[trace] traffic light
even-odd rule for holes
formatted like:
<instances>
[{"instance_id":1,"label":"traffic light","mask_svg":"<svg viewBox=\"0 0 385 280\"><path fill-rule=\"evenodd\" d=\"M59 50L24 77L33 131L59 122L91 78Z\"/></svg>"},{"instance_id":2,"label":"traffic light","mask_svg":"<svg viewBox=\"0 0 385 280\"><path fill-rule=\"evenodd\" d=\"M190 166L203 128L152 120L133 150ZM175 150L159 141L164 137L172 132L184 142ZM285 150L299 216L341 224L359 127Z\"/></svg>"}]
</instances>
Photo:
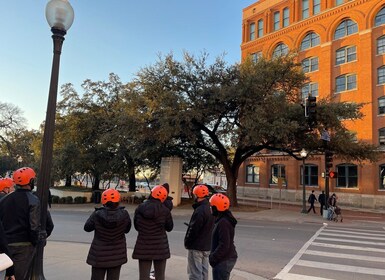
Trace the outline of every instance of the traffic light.
<instances>
[{"instance_id":1,"label":"traffic light","mask_svg":"<svg viewBox=\"0 0 385 280\"><path fill-rule=\"evenodd\" d=\"M317 122L317 112L316 108L317 104L316 101L316 97L312 96L309 96L307 99L305 112L307 113L305 114L308 119L308 122L311 127L315 125Z\"/></svg>"},{"instance_id":2,"label":"traffic light","mask_svg":"<svg viewBox=\"0 0 385 280\"><path fill-rule=\"evenodd\" d=\"M333 152L328 150L326 150L325 153L325 163L326 171L328 172L331 167L333 167Z\"/></svg>"},{"instance_id":3,"label":"traffic light","mask_svg":"<svg viewBox=\"0 0 385 280\"><path fill-rule=\"evenodd\" d=\"M334 171L330 171L329 174L329 178L333 179L338 177L338 173Z\"/></svg>"}]
</instances>

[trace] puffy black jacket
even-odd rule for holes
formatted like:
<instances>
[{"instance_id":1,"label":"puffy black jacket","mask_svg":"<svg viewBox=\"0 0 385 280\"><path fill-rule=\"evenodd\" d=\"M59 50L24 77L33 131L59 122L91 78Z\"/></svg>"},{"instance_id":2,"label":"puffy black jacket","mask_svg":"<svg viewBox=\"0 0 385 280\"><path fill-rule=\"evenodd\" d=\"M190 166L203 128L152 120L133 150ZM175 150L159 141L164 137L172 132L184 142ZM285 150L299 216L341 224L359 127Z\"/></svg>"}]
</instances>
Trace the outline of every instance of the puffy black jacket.
<instances>
[{"instance_id":1,"label":"puffy black jacket","mask_svg":"<svg viewBox=\"0 0 385 280\"><path fill-rule=\"evenodd\" d=\"M229 210L223 212L219 212L219 215L216 219L213 232L212 241L212 247L211 252L209 258L210 265L213 267L226 260L237 258L237 254L234 242L235 227L237 223L237 221Z\"/></svg>"},{"instance_id":2,"label":"puffy black jacket","mask_svg":"<svg viewBox=\"0 0 385 280\"><path fill-rule=\"evenodd\" d=\"M193 204L194 211L191 217L185 237L184 244L186 249L204 251L210 251L211 247L211 238L215 219L211 212L209 202L207 199L201 201Z\"/></svg>"},{"instance_id":3,"label":"puffy black jacket","mask_svg":"<svg viewBox=\"0 0 385 280\"><path fill-rule=\"evenodd\" d=\"M127 250L125 233L129 232L131 228L131 220L127 211L122 207L118 207L114 209L107 207L102 207L100 208L96 208L84 225L84 230L88 232L95 231L93 240L88 254L87 261L88 264L94 267L105 268L113 267L121 265L127 262Z\"/></svg>"},{"instance_id":4,"label":"puffy black jacket","mask_svg":"<svg viewBox=\"0 0 385 280\"><path fill-rule=\"evenodd\" d=\"M3 224L8 242L8 243L31 242L34 246L39 240L39 232L41 228L40 217L40 203L38 198L28 189L19 188L7 195L0 200L0 219Z\"/></svg>"},{"instance_id":5,"label":"puffy black jacket","mask_svg":"<svg viewBox=\"0 0 385 280\"><path fill-rule=\"evenodd\" d=\"M137 240L132 255L133 259L150 260L161 260L170 258L170 253L167 235L166 231L169 232L173 229L173 221L170 210L159 200L151 197L143 203L139 205L135 211L134 222L135 228L138 232Z\"/></svg>"}]
</instances>

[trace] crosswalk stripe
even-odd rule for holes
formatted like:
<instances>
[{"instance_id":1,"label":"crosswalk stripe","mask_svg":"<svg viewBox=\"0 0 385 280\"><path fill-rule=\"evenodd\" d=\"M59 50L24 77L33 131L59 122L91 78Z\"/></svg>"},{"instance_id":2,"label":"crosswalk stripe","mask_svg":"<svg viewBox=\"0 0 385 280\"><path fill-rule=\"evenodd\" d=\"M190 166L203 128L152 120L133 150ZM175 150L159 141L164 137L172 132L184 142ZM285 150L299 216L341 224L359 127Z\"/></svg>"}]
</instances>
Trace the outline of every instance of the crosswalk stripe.
<instances>
[{"instance_id":1,"label":"crosswalk stripe","mask_svg":"<svg viewBox=\"0 0 385 280\"><path fill-rule=\"evenodd\" d=\"M350 240L334 238L318 237L315 239L320 240L331 241L335 241L349 243L354 243L370 245L385 246L385 243L381 242L374 242L366 241Z\"/></svg>"},{"instance_id":2,"label":"crosswalk stripe","mask_svg":"<svg viewBox=\"0 0 385 280\"><path fill-rule=\"evenodd\" d=\"M338 227L338 231L339 230L345 230L359 232L376 233L380 233L385 234L385 232L383 231L378 230L364 229L360 229L344 227ZM326 230L328 230L337 229L336 227L331 227Z\"/></svg>"},{"instance_id":3,"label":"crosswalk stripe","mask_svg":"<svg viewBox=\"0 0 385 280\"><path fill-rule=\"evenodd\" d=\"M385 236L384 238L369 236L361 236L363 235L357 236L348 234L334 233L327 232L323 232L319 235L326 236L330 236L345 237L358 239L375 240L385 241Z\"/></svg>"},{"instance_id":4,"label":"crosswalk stripe","mask_svg":"<svg viewBox=\"0 0 385 280\"><path fill-rule=\"evenodd\" d=\"M344 245L332 244L315 242L310 245L313 246L328 248L342 249L349 250L365 251L372 252L376 252L385 253L385 249L374 248L370 247L354 246Z\"/></svg>"},{"instance_id":5,"label":"crosswalk stripe","mask_svg":"<svg viewBox=\"0 0 385 280\"><path fill-rule=\"evenodd\" d=\"M318 277L306 275L297 274L291 273L287 273L289 274L286 274L285 278L282 279L287 280L332 280L334 279ZM278 278L273 278L276 279Z\"/></svg>"},{"instance_id":6,"label":"crosswalk stripe","mask_svg":"<svg viewBox=\"0 0 385 280\"><path fill-rule=\"evenodd\" d=\"M299 260L296 265L315 268L322 269L333 270L338 271L342 271L346 272L346 271L354 273L359 273L371 275L378 275L385 276L385 270L383 269L370 268L354 266L345 265L329 263L319 262L300 260Z\"/></svg>"},{"instance_id":7,"label":"crosswalk stripe","mask_svg":"<svg viewBox=\"0 0 385 280\"><path fill-rule=\"evenodd\" d=\"M376 257L359 255L349 254L338 253L319 251L311 250L307 250L304 254L319 256L326 257L339 258L357 260L367 261L378 262L385 262L385 258L380 257Z\"/></svg>"},{"instance_id":8,"label":"crosswalk stripe","mask_svg":"<svg viewBox=\"0 0 385 280\"><path fill-rule=\"evenodd\" d=\"M342 230L326 229L325 228L324 232L335 232L346 233L359 235L370 236L375 236L384 237L385 239L385 234L368 233L364 232L350 231Z\"/></svg>"}]
</instances>

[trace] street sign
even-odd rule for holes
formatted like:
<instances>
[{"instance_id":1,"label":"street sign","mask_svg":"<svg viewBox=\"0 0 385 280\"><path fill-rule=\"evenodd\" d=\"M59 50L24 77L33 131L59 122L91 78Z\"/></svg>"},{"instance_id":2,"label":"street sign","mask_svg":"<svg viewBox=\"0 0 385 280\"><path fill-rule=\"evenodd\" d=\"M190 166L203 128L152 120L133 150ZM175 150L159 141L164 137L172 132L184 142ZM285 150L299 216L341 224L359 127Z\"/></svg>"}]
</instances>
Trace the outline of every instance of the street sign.
<instances>
[{"instance_id":1,"label":"street sign","mask_svg":"<svg viewBox=\"0 0 385 280\"><path fill-rule=\"evenodd\" d=\"M330 171L329 174L329 178L332 178L333 179L338 177L338 173L333 171Z\"/></svg>"}]
</instances>

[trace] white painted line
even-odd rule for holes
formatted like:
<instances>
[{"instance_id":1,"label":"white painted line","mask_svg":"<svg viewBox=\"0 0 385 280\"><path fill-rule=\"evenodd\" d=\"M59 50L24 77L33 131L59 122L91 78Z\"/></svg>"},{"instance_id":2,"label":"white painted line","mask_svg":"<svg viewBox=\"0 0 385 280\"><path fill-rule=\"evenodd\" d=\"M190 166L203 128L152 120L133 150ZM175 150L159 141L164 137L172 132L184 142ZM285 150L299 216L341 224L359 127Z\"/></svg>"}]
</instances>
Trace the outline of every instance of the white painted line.
<instances>
[{"instance_id":1,"label":"white painted line","mask_svg":"<svg viewBox=\"0 0 385 280\"><path fill-rule=\"evenodd\" d=\"M374 236L385 237L385 233L383 234L372 233L362 232L351 231L343 230L326 229L322 232L337 232L353 234L369 236Z\"/></svg>"},{"instance_id":2,"label":"white painted line","mask_svg":"<svg viewBox=\"0 0 385 280\"><path fill-rule=\"evenodd\" d=\"M285 279L286 276L292 268L299 260L304 253L311 244L318 236L327 225L328 224L324 225L307 241L297 253L289 262L274 278L275 279Z\"/></svg>"},{"instance_id":3,"label":"white painted line","mask_svg":"<svg viewBox=\"0 0 385 280\"><path fill-rule=\"evenodd\" d=\"M295 274L293 273L289 273L285 276L284 280L332 280L334 279L326 278L317 277L306 275Z\"/></svg>"},{"instance_id":4,"label":"white painted line","mask_svg":"<svg viewBox=\"0 0 385 280\"><path fill-rule=\"evenodd\" d=\"M360 229L344 227L330 227L326 230L337 230L335 229L342 230L348 230L357 232L361 232L376 233L380 233L384 234L385 233L384 231L376 230L364 229ZM385 230L385 227L384 228Z\"/></svg>"},{"instance_id":5,"label":"white painted line","mask_svg":"<svg viewBox=\"0 0 385 280\"><path fill-rule=\"evenodd\" d=\"M385 241L385 237L381 238L380 237L366 236L357 236L349 234L334 233L324 232L323 232L319 235L325 236L329 236L344 237L356 239L374 240Z\"/></svg>"},{"instance_id":6,"label":"white painted line","mask_svg":"<svg viewBox=\"0 0 385 280\"><path fill-rule=\"evenodd\" d=\"M344 245L333 244L323 243L314 242L311 246L315 246L320 247L337 249L350 250L364 251L371 252L376 252L385 253L385 249L381 249L369 247L354 246Z\"/></svg>"},{"instance_id":7,"label":"white painted line","mask_svg":"<svg viewBox=\"0 0 385 280\"><path fill-rule=\"evenodd\" d=\"M385 246L385 243L379 242L361 241L354 240L350 240L334 238L330 238L318 237L317 240L333 241L349 243L354 243L370 245L383 246Z\"/></svg>"},{"instance_id":8,"label":"white painted line","mask_svg":"<svg viewBox=\"0 0 385 280\"><path fill-rule=\"evenodd\" d=\"M361 255L345 254L339 253L325 252L321 251L307 250L305 253L305 254L317 256L327 257L338 258L347 259L358 260L374 262L385 262L385 258L381 257L365 256Z\"/></svg>"},{"instance_id":9,"label":"white painted line","mask_svg":"<svg viewBox=\"0 0 385 280\"><path fill-rule=\"evenodd\" d=\"M335 264L331 263L319 262L307 261L303 260L299 260L297 264L295 265L309 267L320 269L325 269L330 270L347 272L354 273L359 273L371 275L378 275L385 276L385 270L383 269L370 268L354 266Z\"/></svg>"}]
</instances>

